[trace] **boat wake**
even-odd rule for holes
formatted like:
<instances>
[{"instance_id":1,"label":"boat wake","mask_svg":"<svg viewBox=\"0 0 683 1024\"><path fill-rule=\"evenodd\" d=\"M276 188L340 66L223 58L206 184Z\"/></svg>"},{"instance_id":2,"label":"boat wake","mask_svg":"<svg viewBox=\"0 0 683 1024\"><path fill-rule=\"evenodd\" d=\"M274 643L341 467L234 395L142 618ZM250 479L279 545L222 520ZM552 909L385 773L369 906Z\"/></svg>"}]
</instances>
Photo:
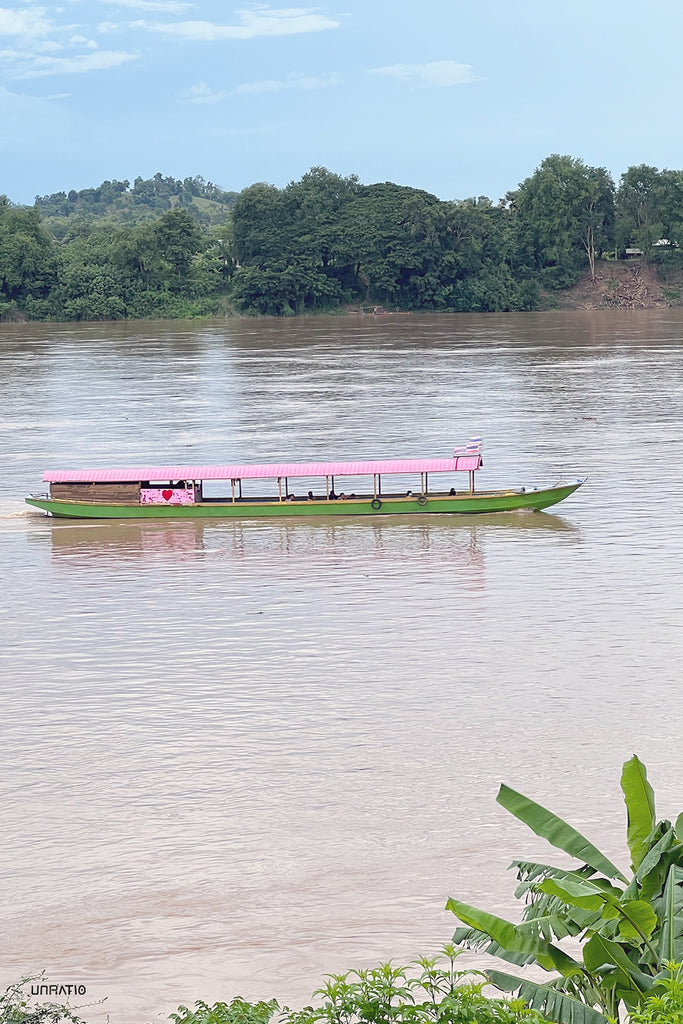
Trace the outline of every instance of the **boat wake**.
<instances>
[{"instance_id":1,"label":"boat wake","mask_svg":"<svg viewBox=\"0 0 683 1024\"><path fill-rule=\"evenodd\" d=\"M35 518L35 513L28 509L22 509L10 511L0 508L0 520L32 519Z\"/></svg>"}]
</instances>

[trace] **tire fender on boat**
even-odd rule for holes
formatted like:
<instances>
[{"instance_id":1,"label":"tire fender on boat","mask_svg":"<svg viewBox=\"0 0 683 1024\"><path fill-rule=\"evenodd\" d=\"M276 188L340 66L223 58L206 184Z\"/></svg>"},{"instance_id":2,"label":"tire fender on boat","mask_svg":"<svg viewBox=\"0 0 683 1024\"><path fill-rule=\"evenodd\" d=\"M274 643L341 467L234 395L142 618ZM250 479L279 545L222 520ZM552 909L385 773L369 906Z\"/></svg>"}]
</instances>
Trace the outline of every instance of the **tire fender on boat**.
<instances>
[{"instance_id":1,"label":"tire fender on boat","mask_svg":"<svg viewBox=\"0 0 683 1024\"><path fill-rule=\"evenodd\" d=\"M381 509L382 505L382 501L378 498L374 498L371 502L371 505L372 509L377 510Z\"/></svg>"},{"instance_id":2,"label":"tire fender on boat","mask_svg":"<svg viewBox=\"0 0 683 1024\"><path fill-rule=\"evenodd\" d=\"M417 504L421 506L425 506L426 505L428 500L426 496L422 495L417 498Z\"/></svg>"}]
</instances>

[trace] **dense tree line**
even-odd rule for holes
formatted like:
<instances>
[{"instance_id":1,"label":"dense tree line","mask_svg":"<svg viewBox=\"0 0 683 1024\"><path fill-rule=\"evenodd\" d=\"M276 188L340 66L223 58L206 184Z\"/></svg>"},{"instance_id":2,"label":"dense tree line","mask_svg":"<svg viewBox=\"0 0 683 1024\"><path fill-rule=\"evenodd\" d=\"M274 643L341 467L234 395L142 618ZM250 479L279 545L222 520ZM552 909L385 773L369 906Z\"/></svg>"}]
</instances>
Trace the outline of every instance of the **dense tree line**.
<instances>
[{"instance_id":1,"label":"dense tree line","mask_svg":"<svg viewBox=\"0 0 683 1024\"><path fill-rule=\"evenodd\" d=\"M497 205L486 197L444 202L424 191L391 183L362 185L356 176L342 177L318 166L284 188L254 183L235 197L198 177L181 182L158 175L146 181L105 182L97 188L36 198L34 207L16 207L0 196L0 317L69 320L205 315L234 311L279 316L334 310L345 305L384 306L391 309L449 311L536 310L554 290L569 288L587 273L594 276L596 259L622 257L627 248L639 250L648 261L683 263L683 173L641 165L627 169L617 188L606 170L567 156L552 155Z\"/></svg>"},{"instance_id":2,"label":"dense tree line","mask_svg":"<svg viewBox=\"0 0 683 1024\"><path fill-rule=\"evenodd\" d=\"M153 221L131 227L79 225L58 243L41 222L37 208L15 207L0 203L0 318L12 318L20 315L43 320L101 320L148 317L171 317L209 314L224 311L229 279L234 264L222 229L202 230L191 214L185 209L172 210Z\"/></svg>"}]
</instances>

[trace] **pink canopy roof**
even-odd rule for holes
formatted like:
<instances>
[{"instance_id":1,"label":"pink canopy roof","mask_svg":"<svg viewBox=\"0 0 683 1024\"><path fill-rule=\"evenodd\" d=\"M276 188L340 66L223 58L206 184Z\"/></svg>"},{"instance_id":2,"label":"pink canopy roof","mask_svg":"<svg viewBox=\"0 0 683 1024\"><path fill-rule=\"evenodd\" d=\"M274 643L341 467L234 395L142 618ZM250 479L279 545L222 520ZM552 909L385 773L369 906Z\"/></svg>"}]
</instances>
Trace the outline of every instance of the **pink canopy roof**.
<instances>
[{"instance_id":1,"label":"pink canopy roof","mask_svg":"<svg viewBox=\"0 0 683 1024\"><path fill-rule=\"evenodd\" d=\"M466 471L479 469L482 455L478 452L459 454L452 458L366 461L362 462L327 462L205 466L153 466L75 470L71 469L47 471L42 478L46 482L123 482L189 480L213 480L314 477L356 475L426 473Z\"/></svg>"}]
</instances>

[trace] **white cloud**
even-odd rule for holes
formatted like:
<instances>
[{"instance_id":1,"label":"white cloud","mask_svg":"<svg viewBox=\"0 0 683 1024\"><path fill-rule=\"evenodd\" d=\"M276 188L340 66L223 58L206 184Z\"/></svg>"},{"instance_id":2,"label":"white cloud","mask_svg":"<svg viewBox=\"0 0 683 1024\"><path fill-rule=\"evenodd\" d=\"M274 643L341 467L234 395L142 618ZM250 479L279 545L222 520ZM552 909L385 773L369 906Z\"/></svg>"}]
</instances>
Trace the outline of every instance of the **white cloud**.
<instances>
[{"instance_id":1,"label":"white cloud","mask_svg":"<svg viewBox=\"0 0 683 1024\"><path fill-rule=\"evenodd\" d=\"M64 50L64 46L56 41L47 39L45 40L31 42L31 51L34 53L47 53Z\"/></svg>"},{"instance_id":2,"label":"white cloud","mask_svg":"<svg viewBox=\"0 0 683 1024\"><path fill-rule=\"evenodd\" d=\"M451 61L436 61L420 65L416 64L399 64L371 69L369 73L383 75L405 81L420 88L437 87L448 87L466 84L481 80L479 76L475 75L471 66Z\"/></svg>"},{"instance_id":3,"label":"white cloud","mask_svg":"<svg viewBox=\"0 0 683 1024\"><path fill-rule=\"evenodd\" d=\"M227 98L228 94L225 90L213 90L211 86L207 83L202 81L191 87L181 94L181 98L187 102L198 105L205 104L207 105L221 102Z\"/></svg>"},{"instance_id":4,"label":"white cloud","mask_svg":"<svg viewBox=\"0 0 683 1024\"><path fill-rule=\"evenodd\" d=\"M100 51L97 42L82 32L81 27L69 24L57 24L47 19L45 7L27 7L22 10L0 9L0 36L12 37L12 46L0 51L0 65L7 78L19 80L57 74L85 73L115 67L137 58L135 53L121 51ZM56 14L63 13L63 8L54 8Z\"/></svg>"},{"instance_id":5,"label":"white cloud","mask_svg":"<svg viewBox=\"0 0 683 1024\"><path fill-rule=\"evenodd\" d=\"M8 49L7 48L0 50L0 64L4 64L21 60L24 56L23 51Z\"/></svg>"},{"instance_id":6,"label":"white cloud","mask_svg":"<svg viewBox=\"0 0 683 1024\"><path fill-rule=\"evenodd\" d=\"M23 79L58 74L82 73L116 67L135 59L138 55L130 53L111 51L98 51L67 57L49 57L33 56L29 64L15 76Z\"/></svg>"},{"instance_id":7,"label":"white cloud","mask_svg":"<svg viewBox=\"0 0 683 1024\"><path fill-rule=\"evenodd\" d=\"M93 40L80 35L74 35L69 40L69 44L75 46L84 46L90 49L98 49L98 44Z\"/></svg>"},{"instance_id":8,"label":"white cloud","mask_svg":"<svg viewBox=\"0 0 683 1024\"><path fill-rule=\"evenodd\" d=\"M0 7L0 36L5 35L34 37L47 35L51 27L49 22L45 17L45 8L30 8L20 11Z\"/></svg>"},{"instance_id":9,"label":"white cloud","mask_svg":"<svg viewBox=\"0 0 683 1024\"><path fill-rule=\"evenodd\" d=\"M191 7L191 3L180 2L182 0L100 0L100 2L116 6L131 8L139 10L152 11L170 14L182 13Z\"/></svg>"},{"instance_id":10,"label":"white cloud","mask_svg":"<svg viewBox=\"0 0 683 1024\"><path fill-rule=\"evenodd\" d=\"M229 91L215 89L206 82L202 81L185 90L179 97L186 102L198 105L206 105L219 103L234 95L256 95L284 90L291 90L310 91L337 85L341 82L339 76L332 74L321 77L308 76L294 73L284 80L265 80L241 84Z\"/></svg>"},{"instance_id":11,"label":"white cloud","mask_svg":"<svg viewBox=\"0 0 683 1024\"><path fill-rule=\"evenodd\" d=\"M0 52L0 66L8 79L42 78L47 75L72 75L118 67L127 61L136 59L136 53L113 50L100 51L95 40L84 34L80 26L53 23L45 16L47 7L35 7L27 5L25 9L12 10L0 6L0 36L11 37L12 44ZM62 8L54 8L55 13L63 13Z\"/></svg>"},{"instance_id":12,"label":"white cloud","mask_svg":"<svg viewBox=\"0 0 683 1024\"><path fill-rule=\"evenodd\" d=\"M284 80L265 80L242 84L231 90L231 95L254 95L283 90L292 90L311 91L338 85L340 81L339 76L332 74L321 77L316 77L293 74Z\"/></svg>"},{"instance_id":13,"label":"white cloud","mask_svg":"<svg viewBox=\"0 0 683 1024\"><path fill-rule=\"evenodd\" d=\"M303 8L291 8L276 10L264 6L250 11L241 10L237 12L237 25L223 25L205 21L187 21L172 23L152 23L144 25L149 30L194 41L211 41L227 39L246 39L269 36L281 36L316 32L339 27L340 23L317 13L313 9Z\"/></svg>"}]
</instances>

